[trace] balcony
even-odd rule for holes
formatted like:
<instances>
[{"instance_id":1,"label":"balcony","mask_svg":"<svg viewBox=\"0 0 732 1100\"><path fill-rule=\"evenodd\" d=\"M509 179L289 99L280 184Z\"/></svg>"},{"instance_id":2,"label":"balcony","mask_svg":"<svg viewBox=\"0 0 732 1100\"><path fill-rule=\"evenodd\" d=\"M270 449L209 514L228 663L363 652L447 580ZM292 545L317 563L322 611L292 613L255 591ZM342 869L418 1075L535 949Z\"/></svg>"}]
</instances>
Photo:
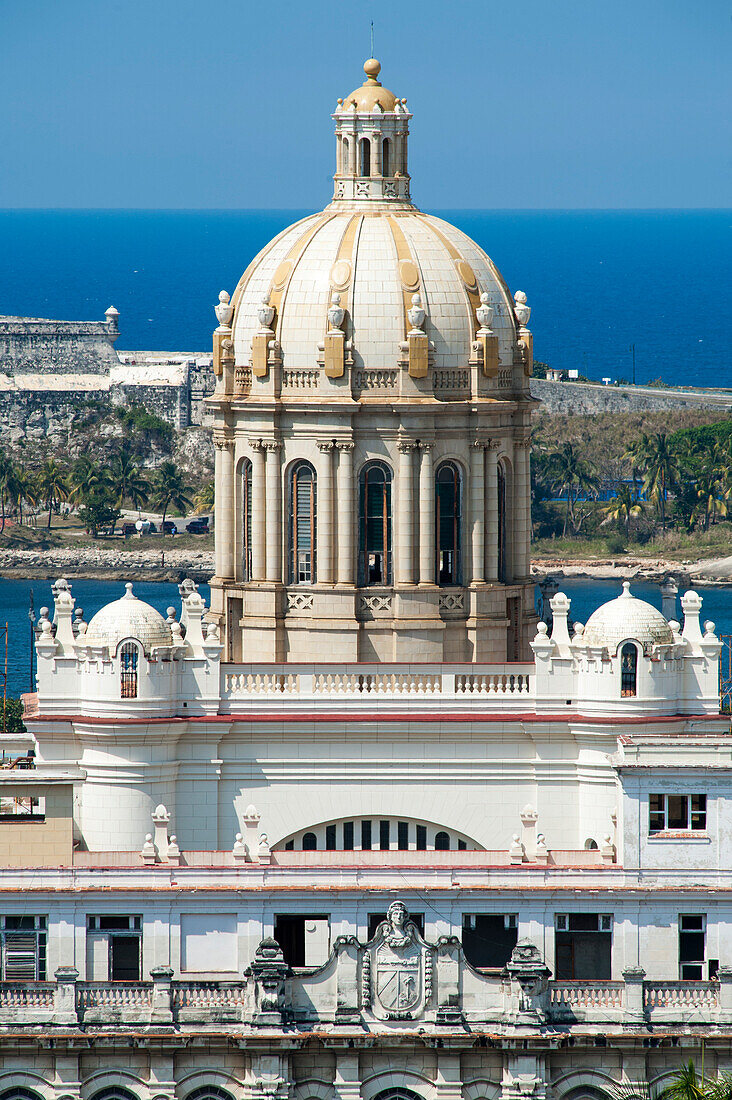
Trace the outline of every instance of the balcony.
<instances>
[{"instance_id":1,"label":"balcony","mask_svg":"<svg viewBox=\"0 0 732 1100\"><path fill-rule=\"evenodd\" d=\"M533 694L532 682L534 665L528 662L500 664L360 664L334 666L298 664L227 664L222 666L220 713L225 714L281 712L285 709L327 712L414 712L422 701L426 711L461 712L478 704L481 710L520 713L531 709Z\"/></svg>"},{"instance_id":2,"label":"balcony","mask_svg":"<svg viewBox=\"0 0 732 1100\"><path fill-rule=\"evenodd\" d=\"M149 1025L294 1024L303 1027L342 1022L376 1024L367 1005L353 1003L347 1020L340 1020L335 1005L342 1003L339 993L344 970L356 974L349 964L355 957L347 947L336 950L326 965L315 972L292 972L279 961L279 993L272 995L272 975L250 968L242 978L232 981L177 981L168 967L154 969L148 982L81 982L72 968L59 968L56 982L0 983L0 1025L35 1025L80 1026ZM471 971L463 982L459 1007L451 1001L449 1013L441 1013L440 962L436 959L433 1003L413 1025L434 1024L480 1027L485 1024L520 1025L601 1025L636 1026L707 1024L714 1026L732 1024L732 970L723 968L718 982L645 981L638 970L627 971L625 981L550 981L530 1010L524 988L504 974L487 976ZM272 998L272 1019L261 1019L262 989Z\"/></svg>"}]
</instances>

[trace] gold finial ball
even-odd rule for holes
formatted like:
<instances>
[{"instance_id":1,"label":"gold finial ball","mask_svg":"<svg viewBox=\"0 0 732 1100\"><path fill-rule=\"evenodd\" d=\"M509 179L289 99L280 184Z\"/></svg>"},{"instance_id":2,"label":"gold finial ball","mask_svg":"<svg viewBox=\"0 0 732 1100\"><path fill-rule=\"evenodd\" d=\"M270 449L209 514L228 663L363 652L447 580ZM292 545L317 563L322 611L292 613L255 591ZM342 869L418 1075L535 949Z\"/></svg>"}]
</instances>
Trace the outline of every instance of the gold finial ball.
<instances>
[{"instance_id":1,"label":"gold finial ball","mask_svg":"<svg viewBox=\"0 0 732 1100\"><path fill-rule=\"evenodd\" d=\"M373 58L369 58L364 64L364 71L369 81L376 82L381 70L381 65L379 61Z\"/></svg>"}]
</instances>

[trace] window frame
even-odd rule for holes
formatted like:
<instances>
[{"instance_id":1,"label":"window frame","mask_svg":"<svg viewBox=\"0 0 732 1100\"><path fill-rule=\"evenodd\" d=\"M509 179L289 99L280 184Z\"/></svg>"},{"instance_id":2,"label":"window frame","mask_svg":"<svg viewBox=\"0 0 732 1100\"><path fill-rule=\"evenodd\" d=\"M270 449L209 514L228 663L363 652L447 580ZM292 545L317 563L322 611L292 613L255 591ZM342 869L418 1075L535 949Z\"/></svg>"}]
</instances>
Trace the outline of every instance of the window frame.
<instances>
[{"instance_id":1,"label":"window frame","mask_svg":"<svg viewBox=\"0 0 732 1100\"><path fill-rule=\"evenodd\" d=\"M288 569L290 585L307 586L317 583L317 473L313 465L305 459L299 459L291 466L289 476L289 529L288 534L289 564ZM309 527L309 538L310 546L301 550L299 546L300 522L298 511L300 499L299 492L299 477L306 472L310 481L308 506L309 514L306 520ZM301 568L301 554L307 556L303 559Z\"/></svg>"},{"instance_id":2,"label":"window frame","mask_svg":"<svg viewBox=\"0 0 732 1100\"><path fill-rule=\"evenodd\" d=\"M708 801L706 792L650 792L648 796L648 836L657 837L663 834L701 836L707 835L708 821ZM682 800L686 803L685 825L670 825L671 812L669 806L669 799Z\"/></svg>"},{"instance_id":3,"label":"window frame","mask_svg":"<svg viewBox=\"0 0 732 1100\"><path fill-rule=\"evenodd\" d=\"M621 698L637 698L638 676L638 645L634 642L629 640L622 643L619 652L621 683ZM626 658L630 659L626 668Z\"/></svg>"},{"instance_id":4,"label":"window frame","mask_svg":"<svg viewBox=\"0 0 732 1100\"><path fill-rule=\"evenodd\" d=\"M252 475L253 467L250 459L245 458L242 464L241 478L242 482L242 569L243 581L247 583L252 580Z\"/></svg>"},{"instance_id":5,"label":"window frame","mask_svg":"<svg viewBox=\"0 0 732 1100\"><path fill-rule=\"evenodd\" d=\"M120 683L120 699L137 699L139 695L139 683L140 661L142 647L138 641L130 638L122 641L119 646L118 651Z\"/></svg>"},{"instance_id":6,"label":"window frame","mask_svg":"<svg viewBox=\"0 0 732 1100\"><path fill-rule=\"evenodd\" d=\"M358 579L360 587L390 587L392 583L393 531L393 512L392 499L393 471L387 463L380 460L368 461L362 468L359 477L359 530ZM377 472L382 475L381 504L381 549L370 550L372 525L378 518L369 516L369 484L378 484L377 481L370 482L371 475ZM381 559L380 571L381 575L379 579L371 579L371 569L369 559L372 555Z\"/></svg>"},{"instance_id":7,"label":"window frame","mask_svg":"<svg viewBox=\"0 0 732 1100\"><path fill-rule=\"evenodd\" d=\"M0 917L0 979L4 982L46 981L47 945L48 919L47 915L24 914L5 914ZM35 943L33 950L34 956L33 976L26 974L22 976L7 977L7 963L8 947L15 948L20 954L21 946L18 942L12 943L12 939L18 937L34 937ZM27 922L32 922L30 928ZM30 955L30 949L25 952Z\"/></svg>"},{"instance_id":8,"label":"window frame","mask_svg":"<svg viewBox=\"0 0 732 1100\"><path fill-rule=\"evenodd\" d=\"M435 472L435 549L436 553L435 570L435 580L439 587L454 587L462 585L462 515L463 479L461 470L457 463L451 460L440 462ZM452 513L452 545L448 548L442 546L442 529L440 479L442 474L448 471L452 473L453 506ZM451 555L450 568L450 579L442 579L442 554Z\"/></svg>"}]
</instances>

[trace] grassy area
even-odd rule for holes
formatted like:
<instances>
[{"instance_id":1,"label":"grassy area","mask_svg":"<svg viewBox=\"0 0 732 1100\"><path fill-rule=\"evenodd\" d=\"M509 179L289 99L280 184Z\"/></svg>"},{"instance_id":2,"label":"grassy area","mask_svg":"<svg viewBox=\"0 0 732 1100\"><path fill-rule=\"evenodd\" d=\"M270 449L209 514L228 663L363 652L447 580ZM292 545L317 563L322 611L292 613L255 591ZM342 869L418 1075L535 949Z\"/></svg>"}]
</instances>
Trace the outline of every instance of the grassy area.
<instances>
[{"instance_id":1,"label":"grassy area","mask_svg":"<svg viewBox=\"0 0 732 1100\"><path fill-rule=\"evenodd\" d=\"M617 534L613 531L606 536L538 539L533 542L531 550L533 558L554 558L567 561L574 559L606 559L620 560L624 557L653 558L664 558L676 561L696 561L700 559L723 557L732 555L732 524L724 522L712 526L708 532L694 531L690 533L675 530L641 543L632 539L625 543L624 549L620 549Z\"/></svg>"},{"instance_id":2,"label":"grassy area","mask_svg":"<svg viewBox=\"0 0 732 1100\"><path fill-rule=\"evenodd\" d=\"M41 550L66 547L109 549L118 552L137 552L144 551L157 552L174 549L208 551L214 548L214 533L202 535L190 534L184 531L180 534L163 536L156 534L141 538L135 535L124 539L118 533L115 537L101 536L95 539L90 537L75 517L63 517L63 521L49 531L43 526L34 528L10 526L0 538L0 549Z\"/></svg>"}]
</instances>

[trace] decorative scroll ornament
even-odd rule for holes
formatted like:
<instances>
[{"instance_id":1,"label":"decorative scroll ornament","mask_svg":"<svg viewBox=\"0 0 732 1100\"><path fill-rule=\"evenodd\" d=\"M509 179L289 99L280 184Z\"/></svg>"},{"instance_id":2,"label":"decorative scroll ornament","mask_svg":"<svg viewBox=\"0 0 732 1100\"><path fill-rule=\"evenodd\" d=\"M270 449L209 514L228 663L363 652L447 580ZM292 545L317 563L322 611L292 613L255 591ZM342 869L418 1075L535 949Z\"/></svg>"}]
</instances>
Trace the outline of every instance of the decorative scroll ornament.
<instances>
[{"instance_id":1,"label":"decorative scroll ornament","mask_svg":"<svg viewBox=\"0 0 732 1100\"><path fill-rule=\"evenodd\" d=\"M481 329L486 330L490 330L493 318L493 309L489 304L489 294L485 291L481 293L481 304L476 310L476 317Z\"/></svg>"},{"instance_id":2,"label":"decorative scroll ornament","mask_svg":"<svg viewBox=\"0 0 732 1100\"><path fill-rule=\"evenodd\" d=\"M215 314L221 327L230 327L234 312L234 308L230 301L230 296L227 291L223 290L219 294L219 304L215 308Z\"/></svg>"},{"instance_id":3,"label":"decorative scroll ornament","mask_svg":"<svg viewBox=\"0 0 732 1100\"><path fill-rule=\"evenodd\" d=\"M426 314L425 310L422 305L420 294L416 293L412 297L412 307L408 312L408 316L409 322L412 327L412 333L417 334L423 331Z\"/></svg>"},{"instance_id":4,"label":"decorative scroll ornament","mask_svg":"<svg viewBox=\"0 0 732 1100\"><path fill-rule=\"evenodd\" d=\"M365 958L363 972L366 977L362 997L365 1006L370 1006L375 1016L382 1019L412 1019L421 1014L431 998L432 990L432 951L421 938L415 924L410 920L407 908L401 901L395 901L389 907L386 919L379 926Z\"/></svg>"},{"instance_id":5,"label":"decorative scroll ornament","mask_svg":"<svg viewBox=\"0 0 732 1100\"><path fill-rule=\"evenodd\" d=\"M334 292L331 297L331 305L327 313L329 328L331 330L341 331L345 315L345 309L340 306L341 297L339 293Z\"/></svg>"},{"instance_id":6,"label":"decorative scroll ornament","mask_svg":"<svg viewBox=\"0 0 732 1100\"><path fill-rule=\"evenodd\" d=\"M528 324L531 313L531 308L526 305L527 299L525 292L521 291L517 291L514 296L515 301L514 310L516 318L520 327L525 328Z\"/></svg>"}]
</instances>

